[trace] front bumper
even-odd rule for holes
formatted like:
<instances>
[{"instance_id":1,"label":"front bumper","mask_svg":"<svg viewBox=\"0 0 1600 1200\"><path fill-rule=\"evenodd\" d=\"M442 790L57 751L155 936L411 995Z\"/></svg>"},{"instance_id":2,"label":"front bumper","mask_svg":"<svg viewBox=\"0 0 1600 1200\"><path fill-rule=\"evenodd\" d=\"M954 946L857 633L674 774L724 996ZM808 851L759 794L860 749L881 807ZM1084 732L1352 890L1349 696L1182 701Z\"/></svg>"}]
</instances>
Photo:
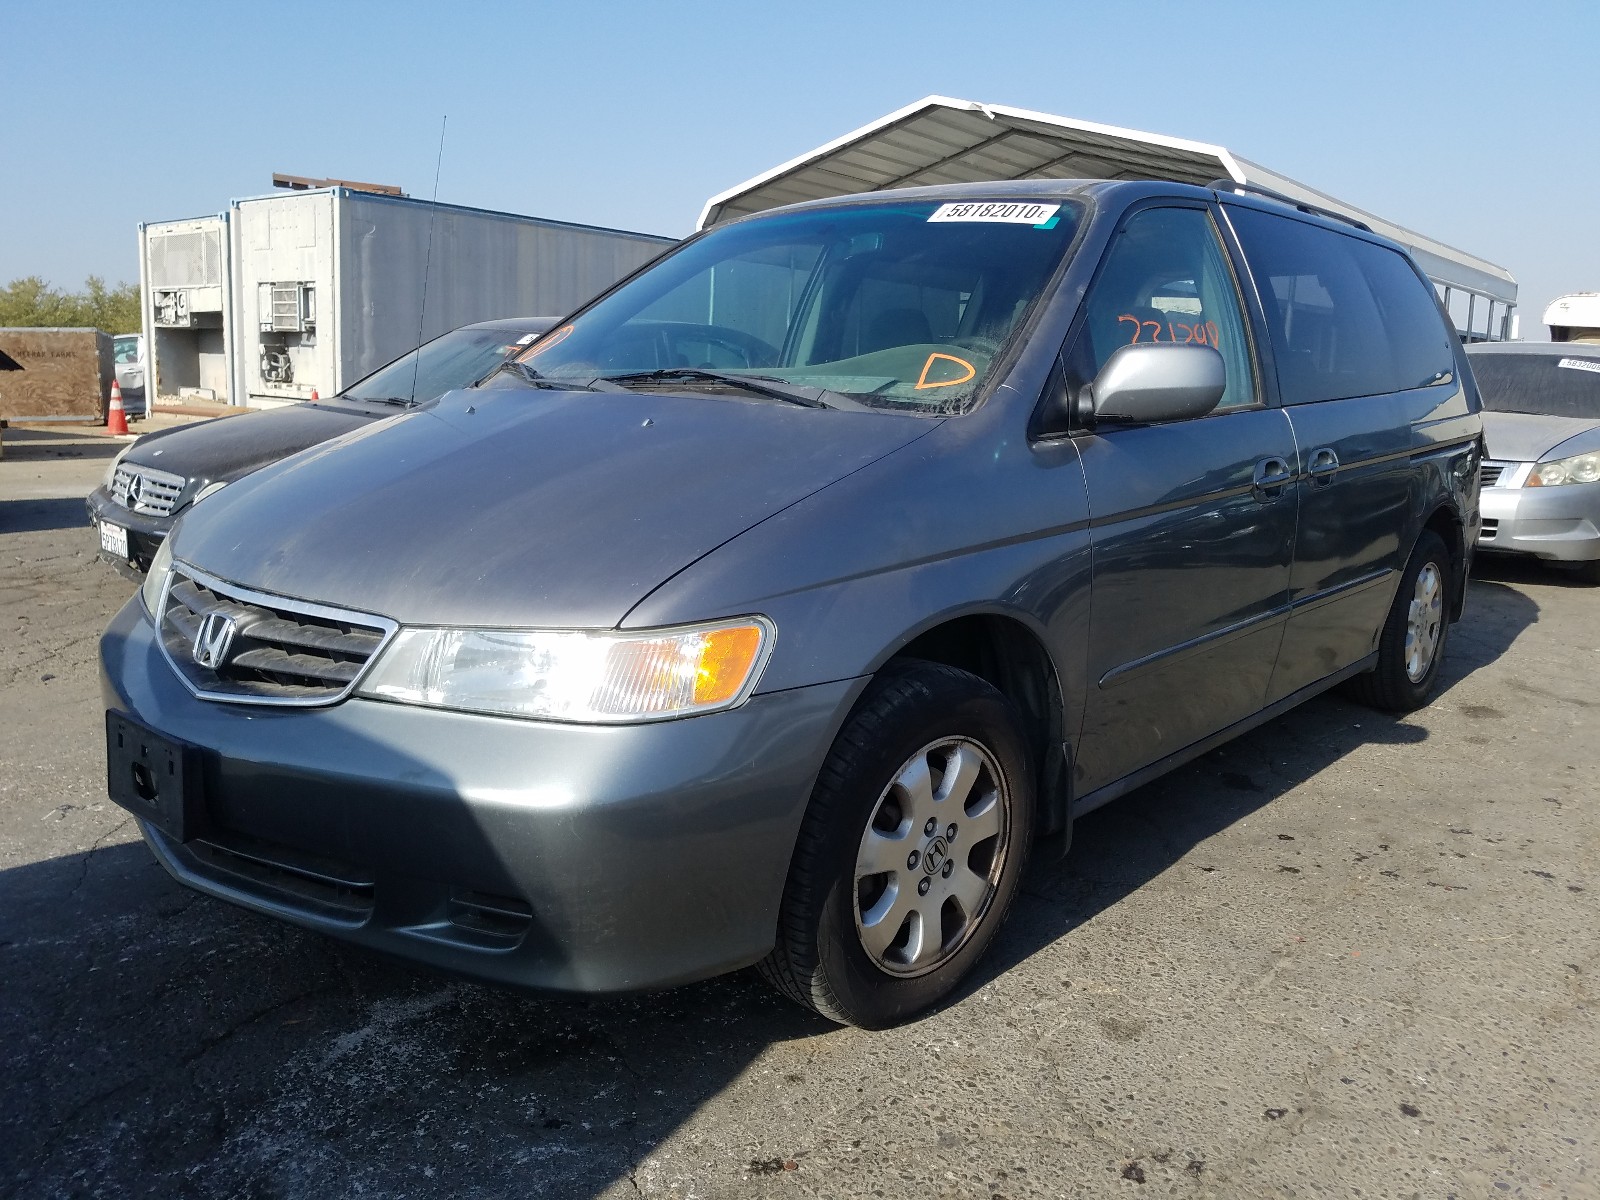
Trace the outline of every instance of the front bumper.
<instances>
[{"instance_id":1,"label":"front bumper","mask_svg":"<svg viewBox=\"0 0 1600 1200\"><path fill-rule=\"evenodd\" d=\"M153 555L170 532L177 519L176 515L158 516L138 513L118 503L102 484L85 499L89 524L96 527L103 521L127 529L129 554L126 560L119 559L104 551L100 551L100 557L134 579L148 570Z\"/></svg>"},{"instance_id":2,"label":"front bumper","mask_svg":"<svg viewBox=\"0 0 1600 1200\"><path fill-rule=\"evenodd\" d=\"M1592 484L1569 484L1551 487L1485 487L1480 494L1482 523L1477 548L1483 552L1527 554L1554 561L1582 562L1600 559L1600 483ZM1502 477L1520 481L1527 471L1520 463L1517 468Z\"/></svg>"},{"instance_id":3,"label":"front bumper","mask_svg":"<svg viewBox=\"0 0 1600 1200\"><path fill-rule=\"evenodd\" d=\"M385 952L483 979L556 991L613 992L678 984L749 965L770 951L792 849L813 782L836 730L864 681L845 681L756 696L737 710L690 719L632 726L585 727L458 714L360 699L321 709L267 709L198 700L162 658L137 596L114 618L100 644L104 703L168 737L202 747L203 827L184 845L145 823L142 830L157 859L180 881L202 892Z\"/></svg>"}]
</instances>

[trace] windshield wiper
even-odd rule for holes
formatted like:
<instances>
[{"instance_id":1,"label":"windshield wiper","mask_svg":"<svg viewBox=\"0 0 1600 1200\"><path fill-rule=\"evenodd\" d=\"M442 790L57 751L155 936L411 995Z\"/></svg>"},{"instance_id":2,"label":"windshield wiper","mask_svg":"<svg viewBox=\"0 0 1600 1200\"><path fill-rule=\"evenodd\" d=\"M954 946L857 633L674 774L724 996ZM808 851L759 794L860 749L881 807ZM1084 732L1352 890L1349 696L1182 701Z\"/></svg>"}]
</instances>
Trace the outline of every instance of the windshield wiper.
<instances>
[{"instance_id":1,"label":"windshield wiper","mask_svg":"<svg viewBox=\"0 0 1600 1200\"><path fill-rule=\"evenodd\" d=\"M835 408L822 396L834 394L821 389L802 386L768 376L751 375L700 368L677 367L604 376L605 381L622 385L680 380L714 382L740 388L752 393L811 408Z\"/></svg>"},{"instance_id":2,"label":"windshield wiper","mask_svg":"<svg viewBox=\"0 0 1600 1200\"><path fill-rule=\"evenodd\" d=\"M530 366L514 359L507 359L475 385L480 387L502 372L509 373L531 386L554 390L579 391L593 391L604 390L591 384L570 380L560 380L542 375Z\"/></svg>"}]
</instances>

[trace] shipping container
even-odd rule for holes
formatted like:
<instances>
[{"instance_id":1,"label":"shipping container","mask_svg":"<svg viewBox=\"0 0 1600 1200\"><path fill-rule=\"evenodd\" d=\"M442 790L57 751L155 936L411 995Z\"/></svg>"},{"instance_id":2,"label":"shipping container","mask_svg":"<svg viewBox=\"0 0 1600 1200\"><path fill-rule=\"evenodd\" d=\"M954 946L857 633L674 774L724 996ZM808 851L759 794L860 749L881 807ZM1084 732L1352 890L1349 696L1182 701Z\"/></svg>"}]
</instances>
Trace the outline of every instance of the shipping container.
<instances>
[{"instance_id":1,"label":"shipping container","mask_svg":"<svg viewBox=\"0 0 1600 1200\"><path fill-rule=\"evenodd\" d=\"M229 290L230 263L227 214L195 219L140 225L141 292L147 361L145 397L147 405L158 397L168 403L194 397L210 400L228 400L233 331Z\"/></svg>"},{"instance_id":2,"label":"shipping container","mask_svg":"<svg viewBox=\"0 0 1600 1200\"><path fill-rule=\"evenodd\" d=\"M676 239L432 202L344 187L325 187L236 200L218 217L141 226L141 274L145 300L145 326L154 361L152 394L165 404L193 396L263 407L331 395L423 341L469 322L506 317L562 315L675 244Z\"/></svg>"}]
</instances>

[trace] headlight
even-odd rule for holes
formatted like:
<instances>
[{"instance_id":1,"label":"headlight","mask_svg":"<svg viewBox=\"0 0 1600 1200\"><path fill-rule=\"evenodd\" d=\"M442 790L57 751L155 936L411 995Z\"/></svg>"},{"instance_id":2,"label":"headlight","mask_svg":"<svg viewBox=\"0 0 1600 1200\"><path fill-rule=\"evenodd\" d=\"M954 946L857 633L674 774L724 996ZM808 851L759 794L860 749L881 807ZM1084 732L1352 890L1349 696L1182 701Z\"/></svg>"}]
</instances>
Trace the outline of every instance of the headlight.
<instances>
[{"instance_id":1,"label":"headlight","mask_svg":"<svg viewBox=\"0 0 1600 1200\"><path fill-rule=\"evenodd\" d=\"M380 657L358 691L367 696L440 708L578 723L624 723L667 719L728 709L744 701L753 690L774 642L774 627L765 618L753 617L673 629L631 632L404 629Z\"/></svg>"},{"instance_id":2,"label":"headlight","mask_svg":"<svg viewBox=\"0 0 1600 1200\"><path fill-rule=\"evenodd\" d=\"M163 539L152 558L146 577L141 586L140 593L147 611L156 616L161 596L167 577L170 572L173 557L169 537Z\"/></svg>"},{"instance_id":3,"label":"headlight","mask_svg":"<svg viewBox=\"0 0 1600 1200\"><path fill-rule=\"evenodd\" d=\"M208 483L200 490L191 503L196 505L205 499L219 491L227 485L229 481L223 480Z\"/></svg>"},{"instance_id":4,"label":"headlight","mask_svg":"<svg viewBox=\"0 0 1600 1200\"><path fill-rule=\"evenodd\" d=\"M1580 483L1592 483L1600 481L1600 452L1592 452L1559 460L1536 464L1525 483L1526 487L1551 486Z\"/></svg>"}]
</instances>

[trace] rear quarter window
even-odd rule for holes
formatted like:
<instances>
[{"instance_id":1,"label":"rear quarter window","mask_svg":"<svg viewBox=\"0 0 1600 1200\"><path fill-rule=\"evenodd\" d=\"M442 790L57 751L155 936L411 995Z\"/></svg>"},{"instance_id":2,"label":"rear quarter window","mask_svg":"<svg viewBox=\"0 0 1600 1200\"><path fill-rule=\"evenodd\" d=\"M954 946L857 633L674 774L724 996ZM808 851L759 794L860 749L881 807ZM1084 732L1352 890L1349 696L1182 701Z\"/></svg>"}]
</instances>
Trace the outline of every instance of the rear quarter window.
<instances>
[{"instance_id":1,"label":"rear quarter window","mask_svg":"<svg viewBox=\"0 0 1600 1200\"><path fill-rule=\"evenodd\" d=\"M1227 211L1263 297L1283 401L1295 404L1404 391L1450 380L1455 366L1451 335L1430 288L1401 254L1384 246L1295 219L1229 205Z\"/></svg>"}]
</instances>

